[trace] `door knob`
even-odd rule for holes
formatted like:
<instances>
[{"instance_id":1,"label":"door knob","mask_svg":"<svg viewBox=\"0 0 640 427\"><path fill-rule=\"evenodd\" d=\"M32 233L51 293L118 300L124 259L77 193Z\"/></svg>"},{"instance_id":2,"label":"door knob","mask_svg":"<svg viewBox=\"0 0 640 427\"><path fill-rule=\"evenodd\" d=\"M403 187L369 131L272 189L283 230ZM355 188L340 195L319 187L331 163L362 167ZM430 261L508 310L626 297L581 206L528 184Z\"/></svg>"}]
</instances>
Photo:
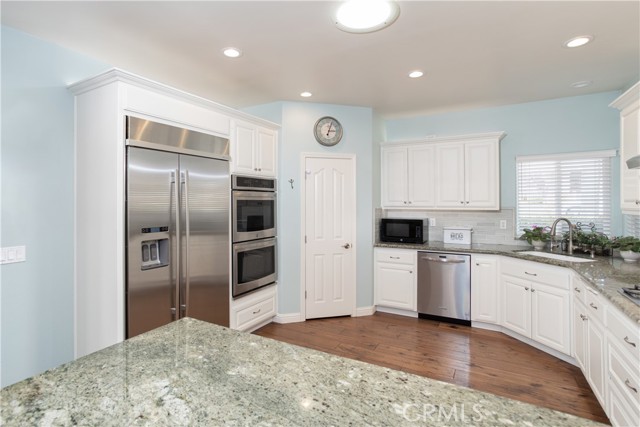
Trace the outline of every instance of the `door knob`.
<instances>
[{"instance_id":1,"label":"door knob","mask_svg":"<svg viewBox=\"0 0 640 427\"><path fill-rule=\"evenodd\" d=\"M341 247L344 247L342 248L348 249L352 246L348 243L347 243Z\"/></svg>"}]
</instances>

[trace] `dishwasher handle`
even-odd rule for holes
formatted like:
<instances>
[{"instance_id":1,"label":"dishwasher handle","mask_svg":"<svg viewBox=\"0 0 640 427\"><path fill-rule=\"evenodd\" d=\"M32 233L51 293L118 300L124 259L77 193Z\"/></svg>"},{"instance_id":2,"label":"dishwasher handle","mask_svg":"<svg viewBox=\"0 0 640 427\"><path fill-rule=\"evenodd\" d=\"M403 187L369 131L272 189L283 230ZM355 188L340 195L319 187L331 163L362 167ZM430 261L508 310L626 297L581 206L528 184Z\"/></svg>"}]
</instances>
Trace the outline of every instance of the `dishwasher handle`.
<instances>
[{"instance_id":1,"label":"dishwasher handle","mask_svg":"<svg viewBox=\"0 0 640 427\"><path fill-rule=\"evenodd\" d=\"M432 262L443 263L451 264L464 263L467 261L463 259L448 260L450 259L442 258L421 257L420 259Z\"/></svg>"}]
</instances>

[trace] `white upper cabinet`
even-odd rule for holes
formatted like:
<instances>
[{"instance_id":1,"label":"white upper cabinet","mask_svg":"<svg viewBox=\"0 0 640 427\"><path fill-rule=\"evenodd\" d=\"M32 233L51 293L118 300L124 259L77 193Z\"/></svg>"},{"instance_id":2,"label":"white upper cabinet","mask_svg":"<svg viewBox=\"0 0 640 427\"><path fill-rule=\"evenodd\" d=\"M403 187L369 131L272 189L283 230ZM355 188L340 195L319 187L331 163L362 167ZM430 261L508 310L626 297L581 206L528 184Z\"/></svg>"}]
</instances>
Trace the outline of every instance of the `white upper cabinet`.
<instances>
[{"instance_id":1,"label":"white upper cabinet","mask_svg":"<svg viewBox=\"0 0 640 427\"><path fill-rule=\"evenodd\" d=\"M426 140L382 145L382 207L427 208L449 210L500 210L500 197L499 142L505 135L504 131L493 133L424 139Z\"/></svg>"},{"instance_id":2,"label":"white upper cabinet","mask_svg":"<svg viewBox=\"0 0 640 427\"><path fill-rule=\"evenodd\" d=\"M430 145L421 144L405 146L387 146L382 148L382 205L390 207L434 207L434 170L433 166L434 158L434 147Z\"/></svg>"},{"instance_id":3,"label":"white upper cabinet","mask_svg":"<svg viewBox=\"0 0 640 427\"><path fill-rule=\"evenodd\" d=\"M621 175L620 183L621 193L621 209L623 213L636 215L640 215L640 169L628 169L626 161L632 157L640 155L640 81L618 98L610 105L620 110L620 129L621 139L620 143Z\"/></svg>"},{"instance_id":4,"label":"white upper cabinet","mask_svg":"<svg viewBox=\"0 0 640 427\"><path fill-rule=\"evenodd\" d=\"M454 209L493 210L500 210L499 138L490 138L486 140L476 141L455 142L436 145L436 206Z\"/></svg>"},{"instance_id":5,"label":"white upper cabinet","mask_svg":"<svg viewBox=\"0 0 640 427\"><path fill-rule=\"evenodd\" d=\"M234 121L232 128L231 143L231 169L233 173L240 174L272 177L276 177L277 139L277 132L273 130L258 126L251 123L240 121Z\"/></svg>"}]
</instances>

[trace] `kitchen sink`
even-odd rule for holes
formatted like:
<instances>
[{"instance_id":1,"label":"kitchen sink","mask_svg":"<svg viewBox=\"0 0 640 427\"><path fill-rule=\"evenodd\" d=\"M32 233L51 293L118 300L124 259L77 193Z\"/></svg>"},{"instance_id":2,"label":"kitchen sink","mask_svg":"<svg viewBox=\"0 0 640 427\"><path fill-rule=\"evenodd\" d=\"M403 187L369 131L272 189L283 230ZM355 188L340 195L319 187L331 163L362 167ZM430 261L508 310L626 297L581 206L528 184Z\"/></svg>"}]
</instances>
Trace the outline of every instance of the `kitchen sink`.
<instances>
[{"instance_id":1,"label":"kitchen sink","mask_svg":"<svg viewBox=\"0 0 640 427\"><path fill-rule=\"evenodd\" d=\"M554 259L562 261L583 263L586 262L592 262L596 260L592 259L589 259L559 254L545 252L529 251L523 251L518 254L535 256L545 258Z\"/></svg>"}]
</instances>

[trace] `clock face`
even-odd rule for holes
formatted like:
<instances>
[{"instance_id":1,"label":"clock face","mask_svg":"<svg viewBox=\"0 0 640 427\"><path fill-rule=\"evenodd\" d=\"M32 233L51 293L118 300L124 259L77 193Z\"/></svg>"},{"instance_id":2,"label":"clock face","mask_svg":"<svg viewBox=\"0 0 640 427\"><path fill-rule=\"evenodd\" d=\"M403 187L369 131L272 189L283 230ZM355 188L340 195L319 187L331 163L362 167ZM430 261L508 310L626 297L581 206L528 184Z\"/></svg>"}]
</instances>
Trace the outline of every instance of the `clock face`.
<instances>
[{"instance_id":1,"label":"clock face","mask_svg":"<svg viewBox=\"0 0 640 427\"><path fill-rule=\"evenodd\" d=\"M332 117L327 117L319 118L314 127L314 134L317 141L321 144L327 146L334 146L342 139L343 129L339 121Z\"/></svg>"}]
</instances>

